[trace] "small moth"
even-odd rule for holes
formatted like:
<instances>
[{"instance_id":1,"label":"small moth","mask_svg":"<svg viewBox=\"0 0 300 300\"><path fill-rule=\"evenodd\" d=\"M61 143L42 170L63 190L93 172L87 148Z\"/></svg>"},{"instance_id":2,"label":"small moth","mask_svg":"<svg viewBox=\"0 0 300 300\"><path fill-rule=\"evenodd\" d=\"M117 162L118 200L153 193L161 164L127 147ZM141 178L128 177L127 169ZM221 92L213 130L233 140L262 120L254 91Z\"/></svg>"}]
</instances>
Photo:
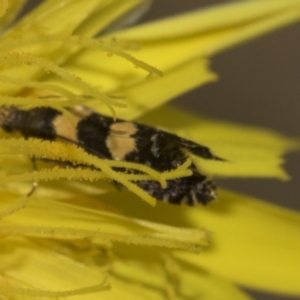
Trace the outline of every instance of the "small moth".
<instances>
[{"instance_id":1,"label":"small moth","mask_svg":"<svg viewBox=\"0 0 300 300\"><path fill-rule=\"evenodd\" d=\"M146 165L160 172L168 171L176 168L187 160L185 150L195 155L205 159L222 160L211 152L209 148L167 132L137 123L122 120L102 115L91 110L84 106L79 105L68 109L74 116L75 121L71 122L61 111L48 107L39 107L25 110L12 106L0 106L0 125L5 131L10 132L19 131L25 138L32 137L48 140L61 140L74 143L89 153L101 158L134 162ZM181 204L194 205L198 203L204 204L216 198L216 185L197 169L195 165L191 164L190 168L192 172L191 176L167 180L167 187L163 189L158 181L137 181L137 185L157 199L174 204Z\"/></svg>"}]
</instances>

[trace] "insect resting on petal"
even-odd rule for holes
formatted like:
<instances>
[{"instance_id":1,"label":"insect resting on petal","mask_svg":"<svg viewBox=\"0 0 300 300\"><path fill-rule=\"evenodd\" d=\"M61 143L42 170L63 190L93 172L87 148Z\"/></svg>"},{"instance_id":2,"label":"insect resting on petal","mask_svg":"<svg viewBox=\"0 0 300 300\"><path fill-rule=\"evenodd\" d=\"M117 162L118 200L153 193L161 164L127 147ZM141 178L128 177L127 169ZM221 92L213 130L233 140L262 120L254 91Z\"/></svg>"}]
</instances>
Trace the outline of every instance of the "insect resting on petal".
<instances>
[{"instance_id":1,"label":"insect resting on petal","mask_svg":"<svg viewBox=\"0 0 300 300\"><path fill-rule=\"evenodd\" d=\"M186 161L187 157L186 151L205 159L223 160L212 153L209 148L167 132L134 122L128 122L99 114L84 106L80 105L68 109L74 117L73 122L60 111L49 107L38 107L27 110L23 110L14 106L0 106L0 125L5 131L10 132L18 131L26 138L33 137L48 140L60 140L78 145L87 152L100 158L107 159L134 162L148 166L159 172L169 171L175 169ZM190 176L167 180L167 188L162 188L159 182L152 180L137 181L136 184L141 188L157 199L168 203L194 205L198 203L205 204L217 197L215 183L199 171L196 166L192 163L189 168L193 172ZM126 170L127 173L136 173L136 170ZM125 172L121 167L118 171Z\"/></svg>"}]
</instances>

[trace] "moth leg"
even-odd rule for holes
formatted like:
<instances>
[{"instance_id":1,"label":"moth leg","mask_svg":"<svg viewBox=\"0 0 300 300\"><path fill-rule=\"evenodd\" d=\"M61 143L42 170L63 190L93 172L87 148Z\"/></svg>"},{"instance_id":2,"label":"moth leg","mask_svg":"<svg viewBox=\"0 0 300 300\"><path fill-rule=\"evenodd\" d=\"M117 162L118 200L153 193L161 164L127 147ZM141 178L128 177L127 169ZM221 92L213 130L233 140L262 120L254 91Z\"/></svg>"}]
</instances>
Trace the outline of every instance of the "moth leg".
<instances>
[{"instance_id":1,"label":"moth leg","mask_svg":"<svg viewBox=\"0 0 300 300\"><path fill-rule=\"evenodd\" d=\"M29 197L33 195L37 188L39 184L40 183L36 180L37 181L33 181L32 184L31 190L28 192L26 196ZM31 157L31 160L33 167L34 170L37 170L36 159L35 157Z\"/></svg>"}]
</instances>

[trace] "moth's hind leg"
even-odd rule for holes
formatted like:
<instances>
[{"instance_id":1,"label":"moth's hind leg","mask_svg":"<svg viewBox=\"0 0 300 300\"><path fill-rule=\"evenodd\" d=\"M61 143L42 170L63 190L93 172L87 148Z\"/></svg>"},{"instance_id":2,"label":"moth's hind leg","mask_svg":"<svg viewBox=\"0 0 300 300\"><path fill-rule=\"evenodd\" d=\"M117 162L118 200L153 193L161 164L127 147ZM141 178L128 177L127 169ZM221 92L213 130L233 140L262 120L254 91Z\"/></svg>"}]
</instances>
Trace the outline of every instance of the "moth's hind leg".
<instances>
[{"instance_id":1,"label":"moth's hind leg","mask_svg":"<svg viewBox=\"0 0 300 300\"><path fill-rule=\"evenodd\" d=\"M33 180L31 189L26 195L26 197L29 197L33 195L37 188L39 184L39 183L38 181L34 181Z\"/></svg>"},{"instance_id":2,"label":"moth's hind leg","mask_svg":"<svg viewBox=\"0 0 300 300\"><path fill-rule=\"evenodd\" d=\"M26 197L29 197L33 195L37 188L39 184L40 183L36 180L37 181L33 181L32 184L31 190L27 193ZM33 166L33 170L37 171L35 170L37 170L36 159L35 157L31 157L31 161Z\"/></svg>"}]
</instances>

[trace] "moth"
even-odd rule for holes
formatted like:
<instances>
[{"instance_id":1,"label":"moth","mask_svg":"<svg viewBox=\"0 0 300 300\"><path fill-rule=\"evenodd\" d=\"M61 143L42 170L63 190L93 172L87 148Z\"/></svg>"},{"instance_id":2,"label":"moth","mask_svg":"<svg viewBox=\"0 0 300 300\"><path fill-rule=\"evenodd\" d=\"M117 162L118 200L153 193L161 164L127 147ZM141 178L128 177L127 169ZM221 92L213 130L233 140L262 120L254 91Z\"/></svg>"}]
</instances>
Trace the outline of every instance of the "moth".
<instances>
[{"instance_id":1,"label":"moth","mask_svg":"<svg viewBox=\"0 0 300 300\"><path fill-rule=\"evenodd\" d=\"M133 162L146 165L160 172L168 171L176 168L187 160L186 151L205 159L223 160L214 155L208 147L201 145L167 132L145 125L105 116L95 112L85 106L80 105L68 109L74 116L73 122L60 111L50 107L38 107L27 110L12 106L0 106L0 126L7 132L20 132L25 138L32 137L48 140L60 140L76 144L87 152L100 158ZM168 203L194 205L198 203L206 204L217 197L216 184L204 174L192 163L189 167L193 175L176 179L167 180L167 188L162 188L159 182L149 180L136 182L137 185L157 199Z\"/></svg>"}]
</instances>

